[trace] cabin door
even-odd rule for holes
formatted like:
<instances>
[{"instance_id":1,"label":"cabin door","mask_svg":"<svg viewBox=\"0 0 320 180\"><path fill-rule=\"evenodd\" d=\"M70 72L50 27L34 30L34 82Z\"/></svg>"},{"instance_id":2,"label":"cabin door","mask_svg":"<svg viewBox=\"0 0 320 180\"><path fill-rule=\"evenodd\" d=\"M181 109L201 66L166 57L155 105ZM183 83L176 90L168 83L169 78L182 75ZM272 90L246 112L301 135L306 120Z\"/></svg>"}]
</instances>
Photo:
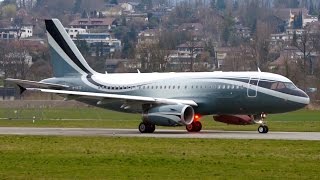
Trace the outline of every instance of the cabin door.
<instances>
[{"instance_id":1,"label":"cabin door","mask_svg":"<svg viewBox=\"0 0 320 180\"><path fill-rule=\"evenodd\" d=\"M247 87L247 96L249 97L253 97L251 98L257 97L257 92L260 79L260 77L250 77Z\"/></svg>"}]
</instances>

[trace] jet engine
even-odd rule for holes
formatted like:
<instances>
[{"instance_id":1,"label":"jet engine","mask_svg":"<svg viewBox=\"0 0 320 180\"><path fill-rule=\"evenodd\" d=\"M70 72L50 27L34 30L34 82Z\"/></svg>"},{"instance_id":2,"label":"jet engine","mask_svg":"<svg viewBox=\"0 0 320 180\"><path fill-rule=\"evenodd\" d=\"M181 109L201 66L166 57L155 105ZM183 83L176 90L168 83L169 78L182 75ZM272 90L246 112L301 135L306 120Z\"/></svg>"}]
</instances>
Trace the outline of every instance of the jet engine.
<instances>
[{"instance_id":1,"label":"jet engine","mask_svg":"<svg viewBox=\"0 0 320 180\"><path fill-rule=\"evenodd\" d=\"M247 115L219 115L217 116L213 116L214 120L220 122L228 124L241 125L249 125L254 123L253 119L251 119L253 118Z\"/></svg>"},{"instance_id":2,"label":"jet engine","mask_svg":"<svg viewBox=\"0 0 320 180\"><path fill-rule=\"evenodd\" d=\"M192 123L194 119L194 110L191 106L185 105L160 105L162 106L157 106L149 108L146 112L143 113L143 121L146 122L161 126L177 126L188 125Z\"/></svg>"}]
</instances>

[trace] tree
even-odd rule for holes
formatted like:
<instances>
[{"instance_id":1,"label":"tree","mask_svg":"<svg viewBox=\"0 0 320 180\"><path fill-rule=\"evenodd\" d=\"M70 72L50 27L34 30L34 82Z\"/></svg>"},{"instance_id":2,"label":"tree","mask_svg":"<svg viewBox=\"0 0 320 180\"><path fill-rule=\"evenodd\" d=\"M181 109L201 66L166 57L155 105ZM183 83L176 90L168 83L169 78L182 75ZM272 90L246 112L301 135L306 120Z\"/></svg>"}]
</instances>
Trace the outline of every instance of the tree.
<instances>
[{"instance_id":1,"label":"tree","mask_svg":"<svg viewBox=\"0 0 320 180\"><path fill-rule=\"evenodd\" d=\"M210 7L213 9L217 8L216 7L216 0L211 0L210 3Z\"/></svg>"},{"instance_id":2,"label":"tree","mask_svg":"<svg viewBox=\"0 0 320 180\"><path fill-rule=\"evenodd\" d=\"M307 28L303 33L298 35L298 39L294 44L294 45L302 54L302 61L299 62L299 64L303 72L303 88L306 89L307 85L306 80L307 74L312 74L313 72L313 62L311 58L311 54L317 50L318 47L319 49L319 39L320 41L319 34L317 33L311 33ZM308 68L309 66L309 70Z\"/></svg>"},{"instance_id":3,"label":"tree","mask_svg":"<svg viewBox=\"0 0 320 180\"><path fill-rule=\"evenodd\" d=\"M113 4L118 5L118 0L110 0L110 4Z\"/></svg>"},{"instance_id":4,"label":"tree","mask_svg":"<svg viewBox=\"0 0 320 180\"><path fill-rule=\"evenodd\" d=\"M77 13L81 12L81 8L82 0L75 0L73 9L73 13Z\"/></svg>"},{"instance_id":5,"label":"tree","mask_svg":"<svg viewBox=\"0 0 320 180\"><path fill-rule=\"evenodd\" d=\"M15 16L16 14L16 10L17 12L16 6L13 4L7 4L9 5L4 5L6 6L2 7L1 12L2 16L7 17L5 18L10 18Z\"/></svg>"},{"instance_id":6,"label":"tree","mask_svg":"<svg viewBox=\"0 0 320 180\"><path fill-rule=\"evenodd\" d=\"M225 0L217 0L217 6L218 10L224 10L226 7Z\"/></svg>"},{"instance_id":7,"label":"tree","mask_svg":"<svg viewBox=\"0 0 320 180\"><path fill-rule=\"evenodd\" d=\"M294 16L293 27L295 29L302 29L303 27L303 21L302 12L301 11L298 13L299 14Z\"/></svg>"}]
</instances>

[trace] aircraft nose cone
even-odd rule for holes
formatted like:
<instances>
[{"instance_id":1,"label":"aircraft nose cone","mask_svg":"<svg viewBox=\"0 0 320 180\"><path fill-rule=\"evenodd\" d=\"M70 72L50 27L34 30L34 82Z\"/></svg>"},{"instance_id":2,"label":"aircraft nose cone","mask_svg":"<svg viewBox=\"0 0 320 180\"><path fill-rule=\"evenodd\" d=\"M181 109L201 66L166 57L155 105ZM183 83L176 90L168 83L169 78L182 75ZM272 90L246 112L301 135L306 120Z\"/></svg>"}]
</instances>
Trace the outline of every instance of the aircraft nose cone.
<instances>
[{"instance_id":1,"label":"aircraft nose cone","mask_svg":"<svg viewBox=\"0 0 320 180\"><path fill-rule=\"evenodd\" d=\"M308 94L304 92L304 91L300 90L302 95L304 98L303 102L301 102L307 105L310 103L310 99L308 95L306 95Z\"/></svg>"}]
</instances>

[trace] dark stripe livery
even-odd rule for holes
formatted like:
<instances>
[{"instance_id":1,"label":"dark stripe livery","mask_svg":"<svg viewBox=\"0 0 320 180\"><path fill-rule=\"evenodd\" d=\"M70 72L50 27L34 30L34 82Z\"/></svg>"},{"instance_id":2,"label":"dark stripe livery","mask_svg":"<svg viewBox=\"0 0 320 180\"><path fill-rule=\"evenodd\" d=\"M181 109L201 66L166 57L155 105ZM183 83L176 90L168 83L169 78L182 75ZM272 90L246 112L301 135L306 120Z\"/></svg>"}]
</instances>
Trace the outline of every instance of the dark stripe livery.
<instances>
[{"instance_id":1,"label":"dark stripe livery","mask_svg":"<svg viewBox=\"0 0 320 180\"><path fill-rule=\"evenodd\" d=\"M54 20L45 20L45 22L46 28L48 32L57 43L62 49L76 65L80 68L86 73L88 74L92 74L88 69L84 67L84 66L76 56L67 43L57 28L53 21Z\"/></svg>"}]
</instances>

